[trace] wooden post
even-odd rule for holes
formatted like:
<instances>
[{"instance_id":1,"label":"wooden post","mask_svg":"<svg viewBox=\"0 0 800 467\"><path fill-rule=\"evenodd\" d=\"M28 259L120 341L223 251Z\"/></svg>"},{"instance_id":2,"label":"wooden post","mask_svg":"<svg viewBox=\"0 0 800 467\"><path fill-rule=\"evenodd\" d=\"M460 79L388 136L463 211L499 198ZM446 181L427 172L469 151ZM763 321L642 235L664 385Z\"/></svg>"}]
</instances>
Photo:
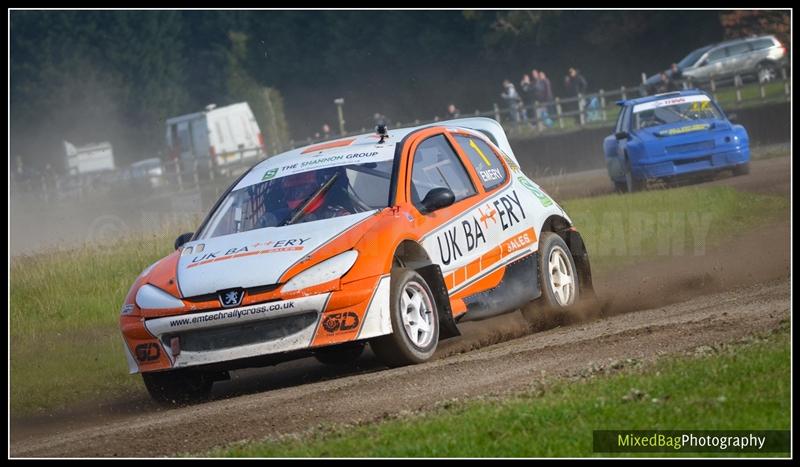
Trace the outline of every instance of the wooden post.
<instances>
[{"instance_id":1,"label":"wooden post","mask_svg":"<svg viewBox=\"0 0 800 467\"><path fill-rule=\"evenodd\" d=\"M602 110L601 111L602 119L603 121L607 121L606 101L605 99L604 90L600 88L599 94L600 106Z\"/></svg>"},{"instance_id":2,"label":"wooden post","mask_svg":"<svg viewBox=\"0 0 800 467\"><path fill-rule=\"evenodd\" d=\"M621 86L620 91L622 100L627 100L626 90L625 86Z\"/></svg>"},{"instance_id":3,"label":"wooden post","mask_svg":"<svg viewBox=\"0 0 800 467\"><path fill-rule=\"evenodd\" d=\"M578 101L579 121L581 126L585 126L585 103L582 94L578 94Z\"/></svg>"},{"instance_id":4,"label":"wooden post","mask_svg":"<svg viewBox=\"0 0 800 467\"><path fill-rule=\"evenodd\" d=\"M781 69L782 75L784 82L784 91L786 96L789 96L790 92L789 83L786 67L782 67Z\"/></svg>"},{"instance_id":5,"label":"wooden post","mask_svg":"<svg viewBox=\"0 0 800 467\"><path fill-rule=\"evenodd\" d=\"M542 113L540 111L541 105L538 101L534 101L534 115L536 119L537 124L537 128L540 132L544 130L544 126Z\"/></svg>"},{"instance_id":6,"label":"wooden post","mask_svg":"<svg viewBox=\"0 0 800 467\"><path fill-rule=\"evenodd\" d=\"M493 103L493 107L495 118L495 120L501 123L501 118L500 111L499 107L497 103Z\"/></svg>"},{"instance_id":7,"label":"wooden post","mask_svg":"<svg viewBox=\"0 0 800 467\"><path fill-rule=\"evenodd\" d=\"M562 109L559 96L555 98L556 107L556 111L559 124L559 128L563 129L564 125L563 126Z\"/></svg>"},{"instance_id":8,"label":"wooden post","mask_svg":"<svg viewBox=\"0 0 800 467\"><path fill-rule=\"evenodd\" d=\"M734 83L736 91L736 99L737 103L740 103L742 99L741 96L741 79L740 75L736 74L734 78Z\"/></svg>"}]
</instances>

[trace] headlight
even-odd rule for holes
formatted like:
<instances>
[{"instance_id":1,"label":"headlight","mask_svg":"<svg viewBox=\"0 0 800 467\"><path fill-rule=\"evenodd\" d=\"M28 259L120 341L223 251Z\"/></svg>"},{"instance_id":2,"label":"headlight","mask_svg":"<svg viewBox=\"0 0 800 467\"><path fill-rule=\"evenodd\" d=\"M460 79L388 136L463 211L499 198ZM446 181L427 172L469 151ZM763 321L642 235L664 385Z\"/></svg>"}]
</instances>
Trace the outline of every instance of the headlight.
<instances>
[{"instance_id":1,"label":"headlight","mask_svg":"<svg viewBox=\"0 0 800 467\"><path fill-rule=\"evenodd\" d=\"M145 284L137 290L136 299L136 304L142 309L164 309L181 308L185 305L182 301L174 297L162 290L150 284Z\"/></svg>"},{"instance_id":2,"label":"headlight","mask_svg":"<svg viewBox=\"0 0 800 467\"><path fill-rule=\"evenodd\" d=\"M303 289L315 285L337 279L344 275L353 266L359 254L354 250L349 250L322 262L300 273L295 276L285 284L282 290L286 292Z\"/></svg>"}]
</instances>

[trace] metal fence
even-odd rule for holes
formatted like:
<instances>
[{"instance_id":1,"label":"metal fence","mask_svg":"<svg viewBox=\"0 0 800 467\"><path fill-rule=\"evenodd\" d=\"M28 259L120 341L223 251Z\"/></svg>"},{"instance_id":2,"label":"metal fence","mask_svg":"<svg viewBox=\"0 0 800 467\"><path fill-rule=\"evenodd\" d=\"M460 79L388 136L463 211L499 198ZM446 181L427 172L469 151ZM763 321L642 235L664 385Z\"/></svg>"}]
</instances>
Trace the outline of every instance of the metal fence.
<instances>
[{"instance_id":1,"label":"metal fence","mask_svg":"<svg viewBox=\"0 0 800 467\"><path fill-rule=\"evenodd\" d=\"M172 192L196 191L210 184L216 186L215 192L220 192L235 178L257 162L274 154L246 157L246 153L254 152L254 148L242 148L237 160L218 165L213 164L211 159L193 159L162 162L162 175L143 178L130 176L124 169L96 174L72 175L41 174L27 177L12 176L12 192L39 198L47 202L66 199L79 201L90 196L102 196L111 192L141 196L145 194L161 195ZM594 92L570 98L557 98L549 102L535 102L526 106L502 107L495 103L491 109L468 114L462 113L459 117L476 116L490 117L500 122L511 137L533 137L552 133L613 125L618 115L617 101L647 95L650 91L643 84ZM678 82L679 86L685 89L694 87L706 90L725 108L790 100L791 86L788 68L783 67L779 79L764 83L760 82L745 84L744 77L739 75L724 79L712 79L706 83ZM308 138L304 140L290 140L288 150L348 135L365 133L373 129L362 129L324 138ZM418 119L407 122L394 122L393 127L414 126L436 123L444 120L437 117L425 120Z\"/></svg>"},{"instance_id":2,"label":"metal fence","mask_svg":"<svg viewBox=\"0 0 800 467\"><path fill-rule=\"evenodd\" d=\"M595 92L568 98L556 98L552 101L531 103L527 105L511 107L494 103L491 109L483 110L476 110L472 113L461 113L458 117L480 116L493 118L502 124L510 136L534 136L559 131L579 129L583 127L610 126L615 122L618 115L617 101L653 94L653 90L642 84L609 89L601 89ZM678 88L685 89L696 88L706 90L725 108L769 102L790 100L791 85L788 67L784 66L780 71L778 79L763 83L759 82L745 84L745 77L741 75L722 78L716 78L703 82L692 82L688 80L674 81ZM394 127L416 126L434 123L445 120L437 116L430 119L416 119L412 121L394 123ZM331 138L309 138L302 140L290 140L290 147L294 148L325 141ZM362 127L360 130L347 132L337 137L368 132L371 128Z\"/></svg>"}]
</instances>

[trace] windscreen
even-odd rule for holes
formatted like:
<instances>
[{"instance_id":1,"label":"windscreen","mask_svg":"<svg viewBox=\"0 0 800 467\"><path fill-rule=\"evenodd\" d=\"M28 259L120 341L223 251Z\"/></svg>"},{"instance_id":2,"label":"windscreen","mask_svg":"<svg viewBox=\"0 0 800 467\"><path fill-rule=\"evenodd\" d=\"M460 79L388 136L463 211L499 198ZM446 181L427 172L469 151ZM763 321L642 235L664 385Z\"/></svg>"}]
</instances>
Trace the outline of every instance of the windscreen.
<instances>
[{"instance_id":1,"label":"windscreen","mask_svg":"<svg viewBox=\"0 0 800 467\"><path fill-rule=\"evenodd\" d=\"M689 121L722 118L720 111L712 101L705 96L692 96L688 98L681 98L638 105L634 107L634 129L640 129L685 121Z\"/></svg>"},{"instance_id":2,"label":"windscreen","mask_svg":"<svg viewBox=\"0 0 800 467\"><path fill-rule=\"evenodd\" d=\"M694 65L701 56L712 47L703 47L705 48L698 49L692 52L684 58L681 61L677 63L678 67L681 69Z\"/></svg>"},{"instance_id":3,"label":"windscreen","mask_svg":"<svg viewBox=\"0 0 800 467\"><path fill-rule=\"evenodd\" d=\"M199 238L209 238L268 227L276 227L350 215L388 207L392 160L337 166L285 175L237 189L229 193L212 217Z\"/></svg>"}]
</instances>

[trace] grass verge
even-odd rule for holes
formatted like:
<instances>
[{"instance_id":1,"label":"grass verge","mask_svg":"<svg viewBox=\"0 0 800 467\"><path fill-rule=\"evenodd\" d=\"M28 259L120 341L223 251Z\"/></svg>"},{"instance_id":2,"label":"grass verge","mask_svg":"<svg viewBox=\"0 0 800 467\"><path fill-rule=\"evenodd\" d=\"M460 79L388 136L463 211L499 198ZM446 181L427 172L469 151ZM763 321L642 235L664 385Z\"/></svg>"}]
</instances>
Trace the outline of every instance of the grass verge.
<instances>
[{"instance_id":1,"label":"grass verge","mask_svg":"<svg viewBox=\"0 0 800 467\"><path fill-rule=\"evenodd\" d=\"M129 377L117 322L120 308L131 285L142 270L172 250L172 237L156 235L129 239L109 247L90 247L12 258L10 281L11 410L14 416L25 415L63 406L76 401L96 399L100 400L137 389L141 384L138 378Z\"/></svg>"},{"instance_id":2,"label":"grass verge","mask_svg":"<svg viewBox=\"0 0 800 467\"><path fill-rule=\"evenodd\" d=\"M11 388L11 408L13 416L24 416L56 409L77 401L109 399L142 388L140 378L128 375L117 323L120 308L130 285L144 268L172 251L172 235L131 238L112 246L79 249L12 258L10 284ZM773 217L786 216L786 198L748 194L723 187L707 188L687 188L568 201L565 206L584 236L595 272L609 270L620 264L661 253L678 254L682 244L685 254L696 254L696 246L718 242L741 230L749 229ZM649 234L648 220L652 220L653 234Z\"/></svg>"},{"instance_id":3,"label":"grass verge","mask_svg":"<svg viewBox=\"0 0 800 467\"><path fill-rule=\"evenodd\" d=\"M628 363L628 368L601 371L584 377L550 383L533 392L499 400L458 403L429 412L387 421L354 426L325 427L313 433L238 445L209 452L210 456L243 457L565 457L612 456L592 451L592 430L601 429L683 430L790 429L790 346L788 324L774 334L732 345L699 348L692 354L660 360L653 364ZM696 453L659 453L655 454L614 454L618 456L710 456ZM760 455L785 457L788 453L770 453Z\"/></svg>"},{"instance_id":4,"label":"grass verge","mask_svg":"<svg viewBox=\"0 0 800 467\"><path fill-rule=\"evenodd\" d=\"M593 271L602 273L633 262L673 256L700 256L706 254L707 250L738 233L751 229L763 223L788 218L788 200L784 197L741 192L727 186L707 187L690 186L676 189L658 189L629 195L619 194L565 201L563 205L584 238L590 257Z\"/></svg>"}]
</instances>

